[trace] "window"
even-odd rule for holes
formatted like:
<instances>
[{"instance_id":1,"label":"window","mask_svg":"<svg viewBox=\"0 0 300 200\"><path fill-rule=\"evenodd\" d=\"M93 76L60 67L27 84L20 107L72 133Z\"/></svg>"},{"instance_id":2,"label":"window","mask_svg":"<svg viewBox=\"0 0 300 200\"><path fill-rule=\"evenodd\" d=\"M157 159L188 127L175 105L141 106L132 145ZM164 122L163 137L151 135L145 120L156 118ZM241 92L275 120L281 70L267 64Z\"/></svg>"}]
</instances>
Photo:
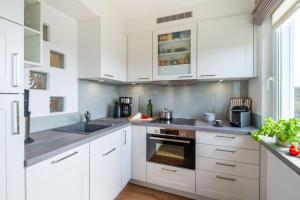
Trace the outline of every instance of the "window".
<instances>
[{"instance_id":1,"label":"window","mask_svg":"<svg viewBox=\"0 0 300 200\"><path fill-rule=\"evenodd\" d=\"M277 93L277 118L283 118L287 119L293 117L300 118L300 14L299 10L292 15L281 25L276 29L276 42L277 50L276 54L277 72L277 82L278 80L276 95Z\"/></svg>"}]
</instances>

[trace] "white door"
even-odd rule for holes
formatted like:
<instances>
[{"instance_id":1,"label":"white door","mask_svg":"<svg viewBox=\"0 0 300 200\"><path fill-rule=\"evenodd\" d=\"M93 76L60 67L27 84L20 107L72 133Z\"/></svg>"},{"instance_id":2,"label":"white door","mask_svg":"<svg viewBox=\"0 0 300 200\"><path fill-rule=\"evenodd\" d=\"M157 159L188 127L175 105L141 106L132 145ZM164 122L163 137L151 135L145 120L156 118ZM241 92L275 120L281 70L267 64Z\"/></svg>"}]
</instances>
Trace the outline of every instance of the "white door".
<instances>
[{"instance_id":1,"label":"white door","mask_svg":"<svg viewBox=\"0 0 300 200\"><path fill-rule=\"evenodd\" d=\"M24 24L24 0L0 0L0 17L4 18L22 25Z\"/></svg>"},{"instance_id":2,"label":"white door","mask_svg":"<svg viewBox=\"0 0 300 200\"><path fill-rule=\"evenodd\" d=\"M146 168L147 170L146 151L146 126L132 126L132 173L133 179L146 182L146 177L147 173Z\"/></svg>"},{"instance_id":3,"label":"white door","mask_svg":"<svg viewBox=\"0 0 300 200\"><path fill-rule=\"evenodd\" d=\"M253 48L254 34L254 28L248 15L241 15L232 17L206 21L198 23L198 55L197 59L198 65L198 79L209 79L232 78L249 78L254 76Z\"/></svg>"},{"instance_id":4,"label":"white door","mask_svg":"<svg viewBox=\"0 0 300 200\"><path fill-rule=\"evenodd\" d=\"M111 200L115 199L121 190L121 161L121 131L117 131L95 141L91 142L90 169L90 200Z\"/></svg>"},{"instance_id":5,"label":"white door","mask_svg":"<svg viewBox=\"0 0 300 200\"><path fill-rule=\"evenodd\" d=\"M0 194L1 200L3 198L6 200L25 200L25 189L24 166L24 120L23 116L24 112L23 107L23 95L5 95L1 94L0 97L0 152Z\"/></svg>"},{"instance_id":6,"label":"white door","mask_svg":"<svg viewBox=\"0 0 300 200\"><path fill-rule=\"evenodd\" d=\"M128 81L133 82L153 81L152 80L152 31L142 31L138 32L130 33L128 37Z\"/></svg>"},{"instance_id":7,"label":"white door","mask_svg":"<svg viewBox=\"0 0 300 200\"><path fill-rule=\"evenodd\" d=\"M197 66L196 62L197 50L197 24L187 24L189 25L184 25L170 28L160 29L153 32L153 80L179 80L196 79L197 73L196 74Z\"/></svg>"},{"instance_id":8,"label":"white door","mask_svg":"<svg viewBox=\"0 0 300 200\"><path fill-rule=\"evenodd\" d=\"M23 93L24 66L23 62L24 42L24 31L22 26L13 23L6 20L0 18L0 93ZM4 1L7 2L9 1Z\"/></svg>"},{"instance_id":9,"label":"white door","mask_svg":"<svg viewBox=\"0 0 300 200\"><path fill-rule=\"evenodd\" d=\"M130 126L128 127L123 129L122 132L122 188L124 188L132 177L132 137L131 128Z\"/></svg>"},{"instance_id":10,"label":"white door","mask_svg":"<svg viewBox=\"0 0 300 200\"><path fill-rule=\"evenodd\" d=\"M26 168L26 188L27 200L89 200L89 144L81 146L37 164Z\"/></svg>"}]
</instances>

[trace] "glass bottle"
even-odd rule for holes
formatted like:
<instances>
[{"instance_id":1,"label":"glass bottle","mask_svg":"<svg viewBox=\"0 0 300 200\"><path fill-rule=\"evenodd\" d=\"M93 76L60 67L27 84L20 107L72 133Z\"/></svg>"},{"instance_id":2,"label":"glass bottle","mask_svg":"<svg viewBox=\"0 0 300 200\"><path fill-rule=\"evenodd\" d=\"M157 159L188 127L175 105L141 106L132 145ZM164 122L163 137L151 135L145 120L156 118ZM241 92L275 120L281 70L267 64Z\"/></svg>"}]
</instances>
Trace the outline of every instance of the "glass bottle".
<instances>
[{"instance_id":1,"label":"glass bottle","mask_svg":"<svg viewBox=\"0 0 300 200\"><path fill-rule=\"evenodd\" d=\"M151 117L152 117L153 113L153 106L150 98L149 101L147 105L147 115Z\"/></svg>"}]
</instances>

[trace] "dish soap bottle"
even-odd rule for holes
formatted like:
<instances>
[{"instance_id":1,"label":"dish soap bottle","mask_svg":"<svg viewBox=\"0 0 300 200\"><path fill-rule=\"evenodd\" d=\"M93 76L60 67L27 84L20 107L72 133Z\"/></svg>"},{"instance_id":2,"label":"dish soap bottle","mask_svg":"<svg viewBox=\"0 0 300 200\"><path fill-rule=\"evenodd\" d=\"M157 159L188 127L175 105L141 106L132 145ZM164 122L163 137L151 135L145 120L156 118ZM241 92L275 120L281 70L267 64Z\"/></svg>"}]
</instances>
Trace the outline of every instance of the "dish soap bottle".
<instances>
[{"instance_id":1,"label":"dish soap bottle","mask_svg":"<svg viewBox=\"0 0 300 200\"><path fill-rule=\"evenodd\" d=\"M151 117L152 117L153 113L153 106L150 98L149 101L147 105L147 115Z\"/></svg>"}]
</instances>

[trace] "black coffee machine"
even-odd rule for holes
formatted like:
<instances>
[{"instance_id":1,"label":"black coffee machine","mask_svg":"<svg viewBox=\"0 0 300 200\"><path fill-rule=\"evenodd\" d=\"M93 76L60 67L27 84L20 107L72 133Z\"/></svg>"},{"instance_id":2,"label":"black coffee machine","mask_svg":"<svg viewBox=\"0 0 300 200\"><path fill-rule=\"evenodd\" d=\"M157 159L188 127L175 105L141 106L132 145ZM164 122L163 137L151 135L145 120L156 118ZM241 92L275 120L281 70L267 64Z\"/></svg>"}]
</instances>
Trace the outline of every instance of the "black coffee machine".
<instances>
[{"instance_id":1,"label":"black coffee machine","mask_svg":"<svg viewBox=\"0 0 300 200\"><path fill-rule=\"evenodd\" d=\"M130 117L132 113L131 111L132 97L120 97L119 99L120 109L120 113L121 117Z\"/></svg>"}]
</instances>

